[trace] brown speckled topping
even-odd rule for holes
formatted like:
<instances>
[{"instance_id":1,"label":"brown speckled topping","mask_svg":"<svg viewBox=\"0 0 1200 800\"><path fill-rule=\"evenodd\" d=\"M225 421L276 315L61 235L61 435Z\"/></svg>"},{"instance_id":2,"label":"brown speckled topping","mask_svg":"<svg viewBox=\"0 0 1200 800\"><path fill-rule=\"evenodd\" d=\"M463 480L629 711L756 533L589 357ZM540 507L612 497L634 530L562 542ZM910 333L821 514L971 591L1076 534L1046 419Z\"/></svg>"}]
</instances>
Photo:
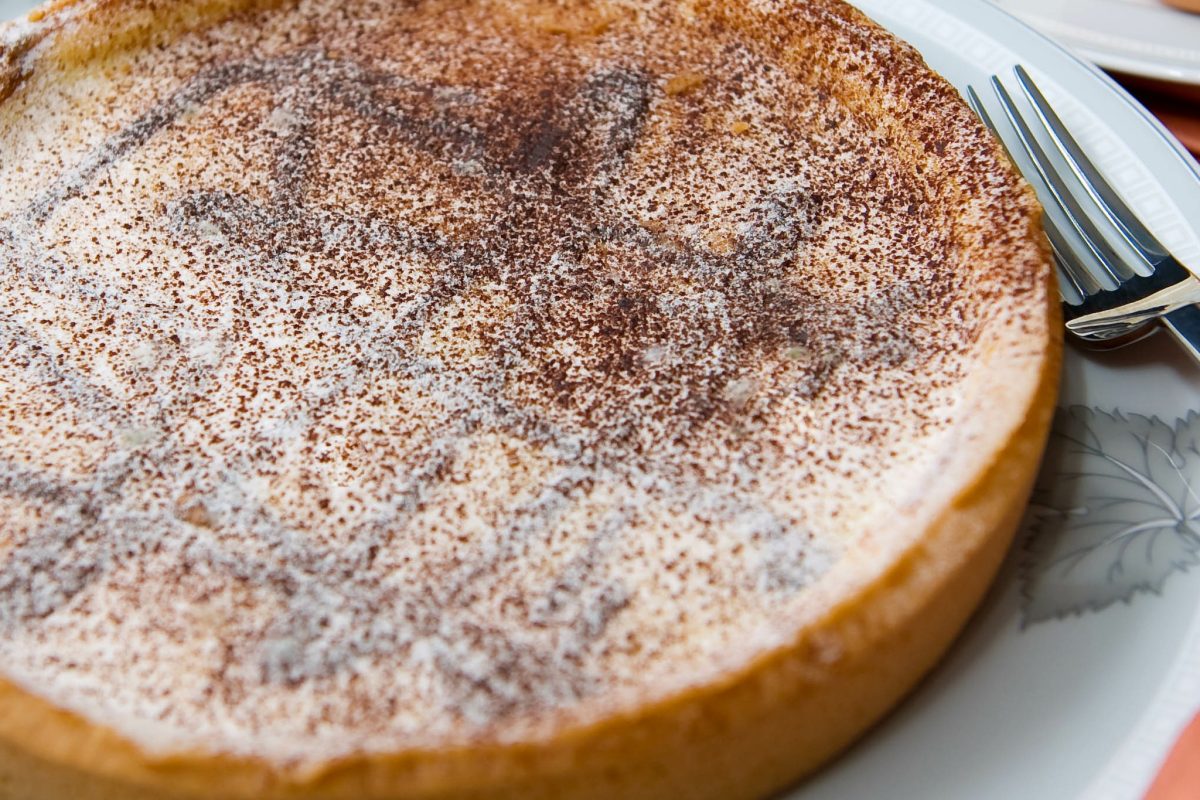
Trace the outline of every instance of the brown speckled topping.
<instances>
[{"instance_id":1,"label":"brown speckled topping","mask_svg":"<svg viewBox=\"0 0 1200 800\"><path fill-rule=\"evenodd\" d=\"M787 639L812 587L867 540L921 520L925 495L957 439L970 370L999 329L1041 330L1041 257L1024 236L1027 202L959 104L889 39L830 1L751 5L721 17L691 5L305 0L182 35L168 45L119 52L79 70L32 72L0 108L0 664L14 680L154 747L194 746L292 760L529 732L551 716L580 719L706 680ZM1006 256L1000 269L979 273L982 242ZM906 86L891 110L871 93L889 81Z\"/></svg>"}]
</instances>

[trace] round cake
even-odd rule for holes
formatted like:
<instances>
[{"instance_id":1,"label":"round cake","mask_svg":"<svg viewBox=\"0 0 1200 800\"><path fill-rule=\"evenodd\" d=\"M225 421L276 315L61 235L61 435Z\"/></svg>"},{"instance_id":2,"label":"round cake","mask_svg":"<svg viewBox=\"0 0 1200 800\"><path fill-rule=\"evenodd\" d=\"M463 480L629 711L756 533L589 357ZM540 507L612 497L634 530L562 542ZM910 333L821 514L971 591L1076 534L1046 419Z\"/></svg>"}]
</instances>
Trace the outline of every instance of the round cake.
<instances>
[{"instance_id":1,"label":"round cake","mask_svg":"<svg viewBox=\"0 0 1200 800\"><path fill-rule=\"evenodd\" d=\"M7 800L243 798L757 798L783 788L849 744L931 668L977 604L1010 542L1044 443L1058 373L1057 301L1034 198L954 91L911 49L838 0L563 0L85 0L52 3L0 31L0 792Z\"/></svg>"}]
</instances>

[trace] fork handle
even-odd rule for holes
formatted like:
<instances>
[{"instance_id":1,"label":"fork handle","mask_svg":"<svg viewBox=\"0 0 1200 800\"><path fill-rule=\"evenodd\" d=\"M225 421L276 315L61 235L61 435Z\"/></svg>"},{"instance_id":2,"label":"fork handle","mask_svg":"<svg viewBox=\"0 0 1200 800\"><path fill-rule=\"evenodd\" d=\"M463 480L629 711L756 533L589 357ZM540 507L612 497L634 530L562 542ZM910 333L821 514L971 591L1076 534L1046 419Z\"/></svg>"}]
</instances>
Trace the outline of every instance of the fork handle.
<instances>
[{"instance_id":1,"label":"fork handle","mask_svg":"<svg viewBox=\"0 0 1200 800\"><path fill-rule=\"evenodd\" d=\"M1162 317L1162 321L1165 326L1179 342L1183 345L1196 361L1200 364L1200 304L1192 304L1175 309Z\"/></svg>"}]
</instances>

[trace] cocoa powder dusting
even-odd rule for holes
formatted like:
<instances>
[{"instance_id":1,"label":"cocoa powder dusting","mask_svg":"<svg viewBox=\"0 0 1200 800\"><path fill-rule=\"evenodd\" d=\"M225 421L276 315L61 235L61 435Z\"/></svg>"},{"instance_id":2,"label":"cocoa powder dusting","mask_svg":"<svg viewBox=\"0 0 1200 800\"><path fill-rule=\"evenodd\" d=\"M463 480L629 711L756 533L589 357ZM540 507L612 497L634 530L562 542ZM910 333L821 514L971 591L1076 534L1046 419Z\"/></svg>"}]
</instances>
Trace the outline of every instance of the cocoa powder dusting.
<instances>
[{"instance_id":1,"label":"cocoa powder dusting","mask_svg":"<svg viewBox=\"0 0 1200 800\"><path fill-rule=\"evenodd\" d=\"M1036 308L1038 276L1014 271L982 278L965 262L960 189L889 150L886 127L799 71L766 21L760 37L670 3L559 4L306 0L183 35L168 46L118 54L91 71L20 87L0 108L0 225L0 495L0 661L11 678L154 747L200 747L290 761L527 732L557 715L576 719L703 680L786 639L796 608L847 548L919 497L948 439L982 325ZM1023 208L979 137L953 155L976 170L976 201L1020 220ZM793 3L800 18L824 25L832 3ZM862 36L845 18L822 36Z\"/></svg>"}]
</instances>

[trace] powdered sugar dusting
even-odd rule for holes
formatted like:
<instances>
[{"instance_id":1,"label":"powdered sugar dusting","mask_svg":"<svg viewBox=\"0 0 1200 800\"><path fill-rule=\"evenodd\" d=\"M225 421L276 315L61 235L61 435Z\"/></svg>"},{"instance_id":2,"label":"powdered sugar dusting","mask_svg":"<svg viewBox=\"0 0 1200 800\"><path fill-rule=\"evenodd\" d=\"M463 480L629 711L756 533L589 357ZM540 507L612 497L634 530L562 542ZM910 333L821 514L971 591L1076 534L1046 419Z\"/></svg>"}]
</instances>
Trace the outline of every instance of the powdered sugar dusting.
<instances>
[{"instance_id":1,"label":"powdered sugar dusting","mask_svg":"<svg viewBox=\"0 0 1200 800\"><path fill-rule=\"evenodd\" d=\"M155 747L196 746L290 761L520 732L549 716L603 709L606 696L661 697L783 640L807 590L872 526L914 499L946 440L977 331L979 291L1029 292L1009 275L980 283L964 264L945 206L955 194L887 153L886 131L781 61L779 43L669 5L406 4L305 0L295 7L228 21L159 49L116 55L91 77L47 83L0 106L0 183L15 190L0 208L0 280L4 283L0 382L0 659L13 679Z\"/></svg>"}]
</instances>

